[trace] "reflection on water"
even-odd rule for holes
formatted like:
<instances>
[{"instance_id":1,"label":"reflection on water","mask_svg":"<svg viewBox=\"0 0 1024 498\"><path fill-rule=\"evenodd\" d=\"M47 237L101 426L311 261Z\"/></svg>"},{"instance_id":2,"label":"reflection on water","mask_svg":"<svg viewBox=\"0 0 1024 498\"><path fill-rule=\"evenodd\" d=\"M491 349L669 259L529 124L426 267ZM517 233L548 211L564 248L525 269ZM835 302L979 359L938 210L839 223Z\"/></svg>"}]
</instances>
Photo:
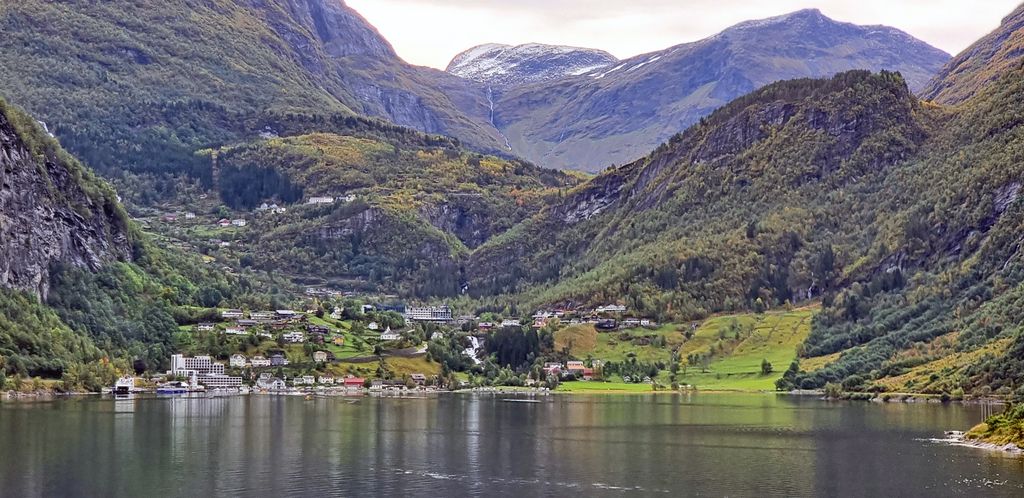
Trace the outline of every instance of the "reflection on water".
<instances>
[{"instance_id":1,"label":"reflection on water","mask_svg":"<svg viewBox=\"0 0 1024 498\"><path fill-rule=\"evenodd\" d=\"M942 445L927 441L950 429L961 429L980 421L982 407L824 402L812 399L764 395L616 396L551 396L539 404L503 402L494 396L445 395L424 399L305 399L285 397L87 399L0 404L0 492L4 496L347 496L368 495L533 496L580 493L590 496L659 495L759 496L1024 496L1024 464L1019 460L968 448Z\"/></svg>"}]
</instances>

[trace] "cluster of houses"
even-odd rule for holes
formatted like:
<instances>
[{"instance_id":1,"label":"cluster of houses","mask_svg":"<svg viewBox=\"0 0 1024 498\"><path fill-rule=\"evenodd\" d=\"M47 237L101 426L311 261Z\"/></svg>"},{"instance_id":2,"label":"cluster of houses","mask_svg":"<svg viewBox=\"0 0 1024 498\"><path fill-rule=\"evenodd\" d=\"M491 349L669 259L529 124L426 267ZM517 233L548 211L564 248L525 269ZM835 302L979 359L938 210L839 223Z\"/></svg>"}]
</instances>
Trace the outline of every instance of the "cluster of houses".
<instances>
[{"instance_id":1,"label":"cluster of houses","mask_svg":"<svg viewBox=\"0 0 1024 498\"><path fill-rule=\"evenodd\" d=\"M587 323L592 324L599 330L615 330L621 328L625 329L642 327L649 328L658 326L655 321L647 318L621 318L622 314L626 313L627 307L623 305L612 304L598 307L589 312L579 312L563 310L540 310L533 315L533 327L538 329L546 326L552 319L557 319L564 323L572 325Z\"/></svg>"},{"instance_id":2,"label":"cluster of houses","mask_svg":"<svg viewBox=\"0 0 1024 498\"><path fill-rule=\"evenodd\" d=\"M306 200L305 204L309 205L328 204L332 204L337 201L346 203L353 202L357 197L353 194L349 194L341 197L322 196L312 197Z\"/></svg>"},{"instance_id":3,"label":"cluster of houses","mask_svg":"<svg viewBox=\"0 0 1024 498\"><path fill-rule=\"evenodd\" d=\"M588 381L594 379L594 368L588 367L581 361L568 361L564 363L549 362L544 364L543 371L545 376L555 376L561 378L568 376L574 376L575 378ZM595 362L595 367L600 367L599 362Z\"/></svg>"},{"instance_id":4,"label":"cluster of houses","mask_svg":"<svg viewBox=\"0 0 1024 498\"><path fill-rule=\"evenodd\" d=\"M331 375L320 374L322 375L308 375L296 376L290 380L291 386L336 386L344 388L348 390L360 390L364 388L367 381L363 378L350 375L343 378L337 378ZM285 391L289 389L289 380L276 377L272 376L270 373L262 373L257 379L255 383L255 388L266 391Z\"/></svg>"},{"instance_id":5,"label":"cluster of houses","mask_svg":"<svg viewBox=\"0 0 1024 498\"><path fill-rule=\"evenodd\" d=\"M233 226L238 227L243 227L247 226L247 220L241 218L235 219L230 219L222 218L215 224L221 228L225 228Z\"/></svg>"},{"instance_id":6,"label":"cluster of houses","mask_svg":"<svg viewBox=\"0 0 1024 498\"><path fill-rule=\"evenodd\" d=\"M221 312L221 318L225 320L234 320L234 325L228 327L225 331L228 335L248 335L251 328L267 325L274 329L283 329L294 323L303 321L307 318L301 313L290 310L264 311L250 312L247 317L244 311L237 309L229 309ZM214 331L217 325L207 322L196 325L195 330L200 331ZM256 332L265 337L270 337L270 333L262 332Z\"/></svg>"},{"instance_id":7,"label":"cluster of houses","mask_svg":"<svg viewBox=\"0 0 1024 498\"><path fill-rule=\"evenodd\" d=\"M253 368L253 369L288 366L290 362L282 353L272 354L269 358L259 355L254 356L250 359L244 355L238 354L232 355L229 360L229 366L233 368Z\"/></svg>"},{"instance_id":8,"label":"cluster of houses","mask_svg":"<svg viewBox=\"0 0 1024 498\"><path fill-rule=\"evenodd\" d=\"M255 209L255 212L260 213L279 214L283 214L288 210L284 207L279 207L276 203L272 204L263 203Z\"/></svg>"},{"instance_id":9,"label":"cluster of houses","mask_svg":"<svg viewBox=\"0 0 1024 498\"><path fill-rule=\"evenodd\" d=\"M179 221L179 219L192 220L196 219L196 214L193 212L187 212L183 213L168 213L161 216L161 220L168 223L175 223Z\"/></svg>"},{"instance_id":10,"label":"cluster of houses","mask_svg":"<svg viewBox=\"0 0 1024 498\"><path fill-rule=\"evenodd\" d=\"M357 390L362 390L368 386L370 391L381 391L404 390L408 389L409 385L405 380L384 380L380 379L369 381L364 378L350 375L340 378L329 375L303 375L288 379L276 377L269 373L261 373L255 382L255 389L272 392L284 392L296 387L310 387L319 386L352 391ZM429 381L426 375L417 373L409 375L409 380L419 388L427 387Z\"/></svg>"}]
</instances>

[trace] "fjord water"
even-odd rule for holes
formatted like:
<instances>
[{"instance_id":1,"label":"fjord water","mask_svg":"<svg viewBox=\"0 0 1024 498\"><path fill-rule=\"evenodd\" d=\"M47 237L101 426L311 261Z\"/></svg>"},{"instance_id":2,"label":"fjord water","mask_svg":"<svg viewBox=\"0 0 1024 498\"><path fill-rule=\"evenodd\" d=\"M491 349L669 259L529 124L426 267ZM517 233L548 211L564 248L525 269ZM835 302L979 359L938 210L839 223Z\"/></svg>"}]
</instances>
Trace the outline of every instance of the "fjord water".
<instances>
[{"instance_id":1,"label":"fjord water","mask_svg":"<svg viewBox=\"0 0 1024 498\"><path fill-rule=\"evenodd\" d=\"M986 451L929 442L947 430L966 428L982 419L981 406L847 403L786 396L698 394L647 396L547 396L538 403L507 402L502 395L446 395L415 399L383 398L303 398L258 396L202 399L88 399L0 403L0 496L445 496L799 496L1024 496L1024 461Z\"/></svg>"}]
</instances>

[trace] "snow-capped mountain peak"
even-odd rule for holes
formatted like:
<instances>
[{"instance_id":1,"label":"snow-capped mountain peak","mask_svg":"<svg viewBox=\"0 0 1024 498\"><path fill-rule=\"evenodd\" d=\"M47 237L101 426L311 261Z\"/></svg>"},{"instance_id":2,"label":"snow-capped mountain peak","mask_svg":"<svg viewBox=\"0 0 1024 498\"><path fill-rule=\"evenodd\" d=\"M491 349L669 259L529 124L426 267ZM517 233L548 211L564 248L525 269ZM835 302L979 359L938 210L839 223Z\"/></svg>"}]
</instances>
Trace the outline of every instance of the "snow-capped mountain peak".
<instances>
[{"instance_id":1,"label":"snow-capped mountain peak","mask_svg":"<svg viewBox=\"0 0 1024 498\"><path fill-rule=\"evenodd\" d=\"M584 74L608 67L618 62L617 58L606 52L594 49L532 43L515 46L496 44L485 44L470 49L456 56L448 66L447 72L474 81L496 87L512 87L527 84L555 80Z\"/></svg>"}]
</instances>

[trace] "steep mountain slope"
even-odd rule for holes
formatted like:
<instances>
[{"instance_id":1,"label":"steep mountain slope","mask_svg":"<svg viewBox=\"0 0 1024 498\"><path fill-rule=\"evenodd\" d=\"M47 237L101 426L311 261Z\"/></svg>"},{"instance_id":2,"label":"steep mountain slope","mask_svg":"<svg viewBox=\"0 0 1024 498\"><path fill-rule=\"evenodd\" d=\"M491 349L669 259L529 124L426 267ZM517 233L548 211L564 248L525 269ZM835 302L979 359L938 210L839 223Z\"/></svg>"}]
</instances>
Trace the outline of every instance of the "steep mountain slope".
<instances>
[{"instance_id":1,"label":"steep mountain slope","mask_svg":"<svg viewBox=\"0 0 1024 498\"><path fill-rule=\"evenodd\" d=\"M817 293L835 283L835 269L822 260L859 257L842 253L863 251L873 237L860 224L874 206L862 197L875 194L891 166L915 152L936 112L920 107L898 75L850 72L828 80L797 80L774 84L731 103L664 145L647 158L597 176L534 218L480 248L473 256L469 292L481 295L525 291L535 303L571 301L591 304L624 298L631 308L663 317L691 318L712 312L751 308L758 299L770 305Z\"/></svg>"},{"instance_id":2,"label":"steep mountain slope","mask_svg":"<svg viewBox=\"0 0 1024 498\"><path fill-rule=\"evenodd\" d=\"M956 104L968 99L980 90L1003 76L1007 70L1019 65L1024 52L1024 5L1022 5L1004 19L1000 27L977 42L953 59L921 93L923 98L946 104Z\"/></svg>"},{"instance_id":3,"label":"steep mountain slope","mask_svg":"<svg viewBox=\"0 0 1024 498\"><path fill-rule=\"evenodd\" d=\"M632 161L729 101L773 81L805 77L824 77L851 69L900 71L913 89L922 88L950 56L895 29L881 26L859 26L833 21L814 9L778 17L739 24L711 38L624 60L611 68L541 86L523 86L503 93L495 104L495 123L507 137L515 153L534 162L552 167L597 171L609 165Z\"/></svg>"},{"instance_id":4,"label":"steep mountain slope","mask_svg":"<svg viewBox=\"0 0 1024 498\"><path fill-rule=\"evenodd\" d=\"M38 298L46 298L49 291L51 266L60 263L95 269L108 262L128 260L131 250L127 217L110 188L96 179L75 160L68 155L29 118L0 100L0 254L0 287L29 291Z\"/></svg>"},{"instance_id":5,"label":"steep mountain slope","mask_svg":"<svg viewBox=\"0 0 1024 498\"><path fill-rule=\"evenodd\" d=\"M488 44L472 48L455 56L446 69L448 73L495 88L505 88L534 83L540 83L588 73L610 67L619 60L607 52L593 49L539 44L529 44L514 46L495 44Z\"/></svg>"},{"instance_id":6,"label":"steep mountain slope","mask_svg":"<svg viewBox=\"0 0 1024 498\"><path fill-rule=\"evenodd\" d=\"M354 112L383 118L400 125L457 136L466 143L483 150L500 150L504 142L488 123L487 98L467 82L443 72L410 66L397 57L390 45L369 24L339 0L214 0L206 3L181 0L143 4L136 2L49 2L32 0L0 4L0 26L6 41L0 47L0 85L5 95L44 121L70 150L103 173L136 172L184 172L208 179L209 172L192 156L194 150L253 136L277 117L296 113L341 114Z\"/></svg>"},{"instance_id":7,"label":"steep mountain slope","mask_svg":"<svg viewBox=\"0 0 1024 498\"><path fill-rule=\"evenodd\" d=\"M185 257L152 247L142 234L131 224L112 189L61 148L32 118L0 100L0 374L60 376L66 369L113 355L127 355L155 368L165 361L176 325L172 317L172 305L191 304L201 285L223 288L230 295L227 282Z\"/></svg>"}]
</instances>

